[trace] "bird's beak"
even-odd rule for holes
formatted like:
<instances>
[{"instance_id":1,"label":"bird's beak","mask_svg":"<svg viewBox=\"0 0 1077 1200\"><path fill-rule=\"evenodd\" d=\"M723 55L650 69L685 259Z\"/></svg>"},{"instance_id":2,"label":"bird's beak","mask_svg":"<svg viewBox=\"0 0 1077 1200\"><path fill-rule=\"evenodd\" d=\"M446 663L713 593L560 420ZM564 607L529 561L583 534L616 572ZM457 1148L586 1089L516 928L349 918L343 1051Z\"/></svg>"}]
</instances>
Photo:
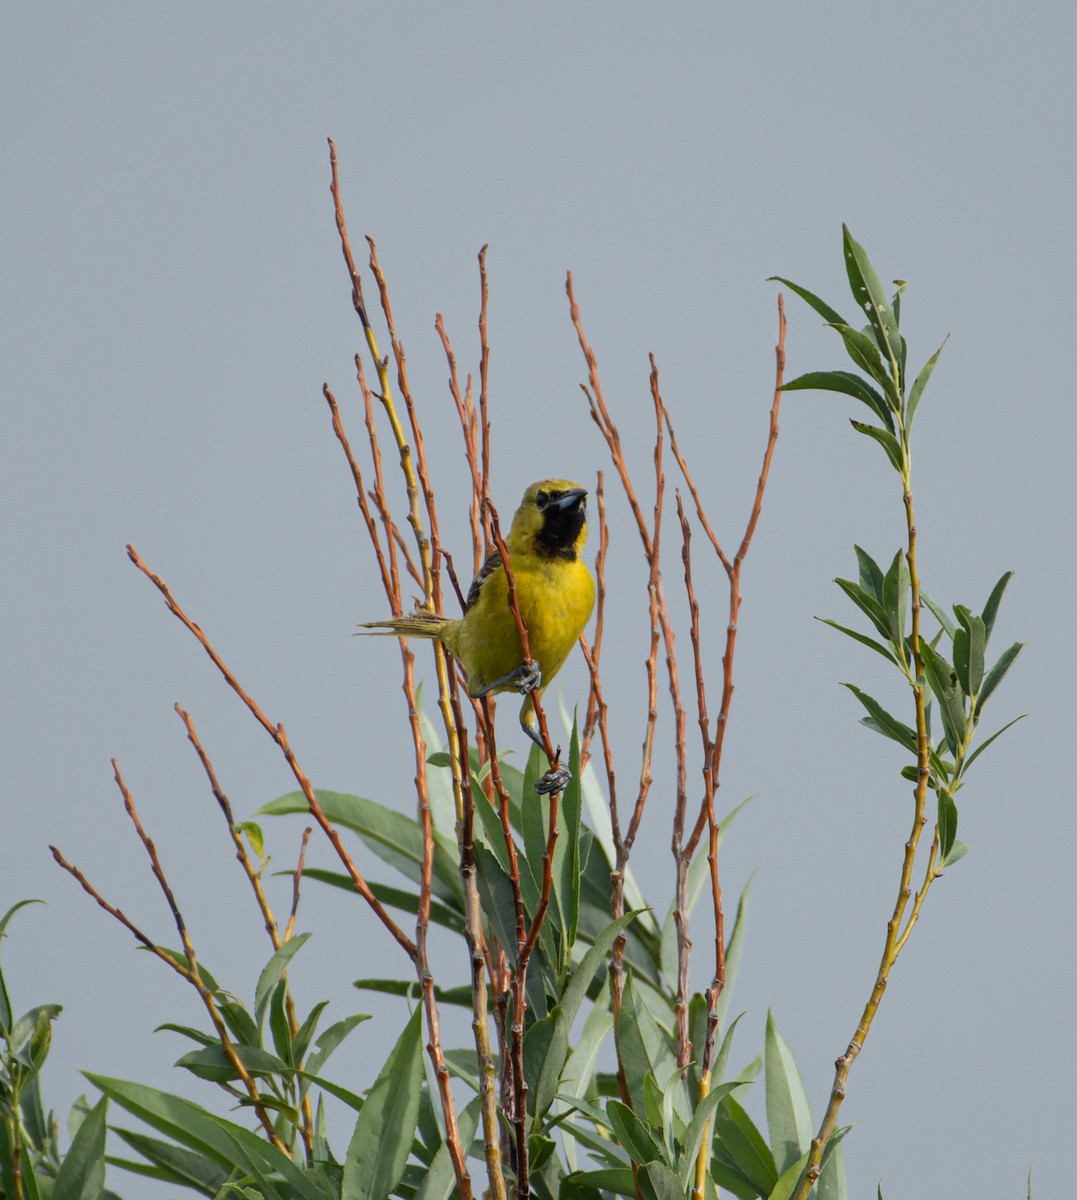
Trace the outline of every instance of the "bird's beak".
<instances>
[{"instance_id":1,"label":"bird's beak","mask_svg":"<svg viewBox=\"0 0 1077 1200\"><path fill-rule=\"evenodd\" d=\"M574 488L568 490L551 505L549 506L564 511L569 510L581 504L588 494L586 490L581 488Z\"/></svg>"}]
</instances>

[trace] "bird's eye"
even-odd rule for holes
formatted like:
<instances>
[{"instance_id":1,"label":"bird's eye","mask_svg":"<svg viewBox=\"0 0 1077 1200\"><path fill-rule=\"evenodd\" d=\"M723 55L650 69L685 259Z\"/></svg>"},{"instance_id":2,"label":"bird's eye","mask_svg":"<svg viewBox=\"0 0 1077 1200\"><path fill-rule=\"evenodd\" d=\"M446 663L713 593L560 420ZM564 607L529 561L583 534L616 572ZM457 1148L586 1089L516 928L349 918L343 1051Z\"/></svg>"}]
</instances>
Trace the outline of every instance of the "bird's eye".
<instances>
[{"instance_id":1,"label":"bird's eye","mask_svg":"<svg viewBox=\"0 0 1077 1200\"><path fill-rule=\"evenodd\" d=\"M539 508L545 507L549 498L545 491L539 491L536 496L536 502Z\"/></svg>"}]
</instances>

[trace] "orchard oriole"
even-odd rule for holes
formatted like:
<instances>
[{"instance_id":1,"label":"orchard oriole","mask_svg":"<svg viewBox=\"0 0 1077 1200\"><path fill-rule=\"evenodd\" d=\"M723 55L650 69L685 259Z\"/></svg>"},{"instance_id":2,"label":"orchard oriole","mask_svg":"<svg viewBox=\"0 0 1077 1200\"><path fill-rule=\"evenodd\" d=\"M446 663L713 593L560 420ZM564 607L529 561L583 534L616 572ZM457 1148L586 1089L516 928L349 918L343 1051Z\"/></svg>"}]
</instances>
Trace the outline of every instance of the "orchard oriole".
<instances>
[{"instance_id":1,"label":"orchard oriole","mask_svg":"<svg viewBox=\"0 0 1077 1200\"><path fill-rule=\"evenodd\" d=\"M526 670L518 629L507 599L507 579L499 551L492 551L471 584L462 618L450 620L420 607L409 616L362 624L364 628L384 631L388 635L438 639L465 669L469 694L474 697L511 690L526 692L519 719L524 732L541 746L532 696L543 691L563 665L592 613L595 597L595 581L580 555L586 539L586 490L567 480L549 479L533 483L524 494L505 541L516 586L517 599L536 669Z\"/></svg>"}]
</instances>

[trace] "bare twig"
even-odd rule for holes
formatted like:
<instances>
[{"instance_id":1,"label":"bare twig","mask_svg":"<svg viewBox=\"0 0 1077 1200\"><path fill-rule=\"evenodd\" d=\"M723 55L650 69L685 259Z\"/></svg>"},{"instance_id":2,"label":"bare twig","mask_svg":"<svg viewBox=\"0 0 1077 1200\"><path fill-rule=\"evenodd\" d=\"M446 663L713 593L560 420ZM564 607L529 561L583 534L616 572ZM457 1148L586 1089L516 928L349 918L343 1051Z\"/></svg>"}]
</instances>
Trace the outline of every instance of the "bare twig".
<instances>
[{"instance_id":1,"label":"bare twig","mask_svg":"<svg viewBox=\"0 0 1077 1200\"><path fill-rule=\"evenodd\" d=\"M167 902L183 947L182 959L158 945L126 918L120 910L109 904L80 871L67 861L56 847L49 847L56 862L73 876L93 899L131 932L141 944L167 963L195 988L213 1025L223 1052L236 1076L240 1080L266 1136L274 1146L286 1154L290 1152L277 1133L257 1085L239 1057L216 1003L213 991L205 981L200 971L193 943L152 841L145 832L132 796L123 779L117 761L112 759L114 777L123 799L125 809L150 860L151 870Z\"/></svg>"}]
</instances>

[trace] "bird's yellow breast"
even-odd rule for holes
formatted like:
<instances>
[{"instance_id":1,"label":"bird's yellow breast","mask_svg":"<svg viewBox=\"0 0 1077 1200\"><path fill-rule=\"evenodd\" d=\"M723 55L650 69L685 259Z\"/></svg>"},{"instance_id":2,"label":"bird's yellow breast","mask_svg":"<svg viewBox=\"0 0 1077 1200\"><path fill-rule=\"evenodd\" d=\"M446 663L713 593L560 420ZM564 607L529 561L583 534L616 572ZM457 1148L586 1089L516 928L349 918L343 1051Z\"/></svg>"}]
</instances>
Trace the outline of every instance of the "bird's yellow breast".
<instances>
[{"instance_id":1,"label":"bird's yellow breast","mask_svg":"<svg viewBox=\"0 0 1077 1200\"><path fill-rule=\"evenodd\" d=\"M527 627L532 658L540 664L544 688L561 668L592 613L596 589L590 572L582 560L553 559L543 556L514 552L511 560L521 615ZM442 636L445 643L456 657L468 665L469 690L474 694L519 666L523 662L522 648L515 622L507 601L507 580L503 569L498 568L485 580L474 606Z\"/></svg>"}]
</instances>

